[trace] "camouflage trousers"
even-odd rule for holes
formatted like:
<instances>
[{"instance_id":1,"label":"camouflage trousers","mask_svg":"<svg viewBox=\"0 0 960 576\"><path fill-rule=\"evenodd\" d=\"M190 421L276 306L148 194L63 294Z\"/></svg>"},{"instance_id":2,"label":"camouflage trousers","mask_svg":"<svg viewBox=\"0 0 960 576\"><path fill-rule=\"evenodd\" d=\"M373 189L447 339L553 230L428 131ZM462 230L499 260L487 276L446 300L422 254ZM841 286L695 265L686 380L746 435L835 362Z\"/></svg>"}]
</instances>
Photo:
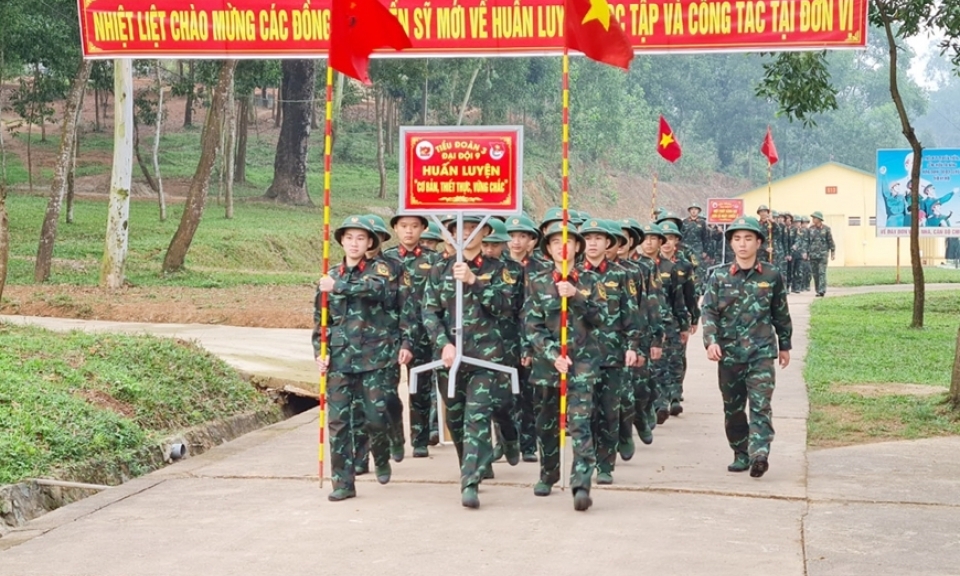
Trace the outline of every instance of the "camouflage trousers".
<instances>
[{"instance_id":1,"label":"camouflage trousers","mask_svg":"<svg viewBox=\"0 0 960 576\"><path fill-rule=\"evenodd\" d=\"M621 414L625 405L623 401L627 390L632 390L632 384L629 380L627 367L602 367L599 372L600 376L594 391L594 406L592 427L593 437L595 438L597 466L598 472L605 473L612 473L615 465L620 439Z\"/></svg>"},{"instance_id":2,"label":"camouflage trousers","mask_svg":"<svg viewBox=\"0 0 960 576\"><path fill-rule=\"evenodd\" d=\"M446 422L451 434L451 439L456 448L460 465L461 479L461 488L474 487L480 483L484 472L492 463L493 454L491 432L492 423L496 423L505 442L517 442L517 432L512 417L513 404L509 374L485 369L461 369L457 373L455 394L453 398L447 397L448 381L448 371L440 371L440 389L446 408Z\"/></svg>"},{"instance_id":3,"label":"camouflage trousers","mask_svg":"<svg viewBox=\"0 0 960 576\"><path fill-rule=\"evenodd\" d=\"M811 273L813 277L816 294L825 294L827 287L827 258L811 258L810 261Z\"/></svg>"},{"instance_id":4,"label":"camouflage trousers","mask_svg":"<svg viewBox=\"0 0 960 576\"><path fill-rule=\"evenodd\" d=\"M809 290L811 280L810 275L810 265L808 260L804 260L798 256L795 264L794 273L792 279L792 291L797 292L803 292Z\"/></svg>"},{"instance_id":5,"label":"camouflage trousers","mask_svg":"<svg viewBox=\"0 0 960 576\"><path fill-rule=\"evenodd\" d=\"M399 365L393 365L375 372L383 374L385 390L389 392L386 397L386 407L391 420L388 432L388 445L401 450L405 442L403 424L403 404L399 397L398 391L399 381ZM357 466L366 467L370 453L370 446L367 431L361 426L355 426L352 430L355 454L355 462ZM354 419L362 422L366 408L362 398L355 398L352 407Z\"/></svg>"},{"instance_id":6,"label":"camouflage trousers","mask_svg":"<svg viewBox=\"0 0 960 576\"><path fill-rule=\"evenodd\" d=\"M589 490L596 465L596 449L592 432L592 421L594 390L598 377L598 369L587 362L575 362L568 373L567 396L567 435L572 440L573 460L571 464L570 481L571 488L583 488ZM552 485L559 481L561 472L560 467L559 413L560 403L560 389L552 386L537 386L537 434L540 447L540 481Z\"/></svg>"},{"instance_id":7,"label":"camouflage trousers","mask_svg":"<svg viewBox=\"0 0 960 576\"><path fill-rule=\"evenodd\" d=\"M679 327L675 322L664 323L663 354L659 360L652 362L651 368L653 381L659 389L655 403L655 410L669 408L670 402L679 401L682 394L682 385L685 369L685 348L680 339Z\"/></svg>"},{"instance_id":8,"label":"camouflage trousers","mask_svg":"<svg viewBox=\"0 0 960 576\"><path fill-rule=\"evenodd\" d=\"M387 406L389 396L396 393L391 390L388 377L392 369L387 368L365 372L345 374L341 372L328 372L327 393L328 421L332 475L334 488L354 489L355 467L360 461L356 450L356 431L362 429L377 466L383 466L389 462L389 431L394 423ZM358 403L363 408L358 412L354 408Z\"/></svg>"},{"instance_id":9,"label":"camouflage trousers","mask_svg":"<svg viewBox=\"0 0 960 576\"><path fill-rule=\"evenodd\" d=\"M626 376L627 384L621 391L621 407L619 425L619 435L618 444L626 444L632 440L633 429L635 426L639 434L652 429L648 418L655 390L650 374L648 359L642 367L634 367L626 369ZM655 418L651 421L655 427Z\"/></svg>"},{"instance_id":10,"label":"camouflage trousers","mask_svg":"<svg viewBox=\"0 0 960 576\"><path fill-rule=\"evenodd\" d=\"M752 458L759 456L768 456L773 435L771 400L775 387L775 359L768 358L746 364L718 365L718 378L724 406L724 420L725 430L729 445L735 452L746 453ZM749 422L746 412L749 404Z\"/></svg>"},{"instance_id":11,"label":"camouflage trousers","mask_svg":"<svg viewBox=\"0 0 960 576\"><path fill-rule=\"evenodd\" d=\"M430 434L437 431L436 398L436 372L432 371L419 376L417 393L409 394L410 435L412 448L428 447ZM416 367L431 361L432 357L428 354L423 356L419 355L415 356L411 366Z\"/></svg>"},{"instance_id":12,"label":"camouflage trousers","mask_svg":"<svg viewBox=\"0 0 960 576\"><path fill-rule=\"evenodd\" d=\"M520 390L520 394L514 398L513 409L513 420L518 433L520 449L523 455L535 455L537 451L535 398L535 387L530 381L530 367L517 366ZM497 442L502 442L503 438L497 426Z\"/></svg>"}]
</instances>

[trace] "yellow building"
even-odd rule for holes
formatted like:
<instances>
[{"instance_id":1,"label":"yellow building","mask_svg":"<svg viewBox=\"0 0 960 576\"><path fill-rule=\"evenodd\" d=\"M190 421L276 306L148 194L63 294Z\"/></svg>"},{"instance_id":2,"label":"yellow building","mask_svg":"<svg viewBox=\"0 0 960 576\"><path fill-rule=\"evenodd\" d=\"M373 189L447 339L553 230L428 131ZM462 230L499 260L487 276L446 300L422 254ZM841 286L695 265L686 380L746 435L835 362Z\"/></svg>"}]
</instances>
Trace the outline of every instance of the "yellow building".
<instances>
[{"instance_id":1,"label":"yellow building","mask_svg":"<svg viewBox=\"0 0 960 576\"><path fill-rule=\"evenodd\" d=\"M767 204L775 211L809 216L814 211L823 212L825 225L830 226L837 250L834 265L845 266L894 266L897 262L897 238L877 238L876 233L876 179L873 174L835 162L828 162L815 168L773 182L770 188L770 199L768 203L768 186L762 186L739 195L743 200L746 215L755 215L758 205ZM945 240L941 238L920 238L921 254L925 264L940 264L945 256ZM902 238L900 242L900 265L910 265L909 238Z\"/></svg>"}]
</instances>

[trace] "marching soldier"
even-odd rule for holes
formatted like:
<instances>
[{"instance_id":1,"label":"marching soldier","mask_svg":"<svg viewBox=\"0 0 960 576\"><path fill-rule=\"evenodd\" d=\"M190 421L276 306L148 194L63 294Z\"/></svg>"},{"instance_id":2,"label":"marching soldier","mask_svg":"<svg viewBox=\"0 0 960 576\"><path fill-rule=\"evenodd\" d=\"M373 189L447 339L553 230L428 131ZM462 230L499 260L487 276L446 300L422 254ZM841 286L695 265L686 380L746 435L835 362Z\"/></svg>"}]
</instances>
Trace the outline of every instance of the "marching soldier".
<instances>
[{"instance_id":1,"label":"marching soldier","mask_svg":"<svg viewBox=\"0 0 960 576\"><path fill-rule=\"evenodd\" d=\"M697 286L698 282L695 270L689 262L677 258L676 250L682 239L681 233L672 222L667 221L660 225L666 239L660 250L661 257L672 262L675 268L679 292L683 300L685 309L688 314L689 335L695 334L700 318L700 311L698 303ZM672 380L674 387L669 393L670 409L670 416L676 416L683 412L682 404L683 394L683 383L687 369L686 352L688 338L681 338L682 348L679 358L681 362L679 377Z\"/></svg>"},{"instance_id":2,"label":"marching soldier","mask_svg":"<svg viewBox=\"0 0 960 576\"><path fill-rule=\"evenodd\" d=\"M405 272L404 279L409 279L410 283L403 313L407 330L402 336L401 350L408 352L403 358L415 366L426 364L431 360L432 350L419 314L425 288L434 267L440 258L436 253L420 245L421 236L429 224L424 216L400 214L391 218L390 224L398 236L400 244L384 251L384 256L400 264ZM436 394L434 386L424 386L409 397L409 409L413 458L428 457L432 425L431 413L435 413Z\"/></svg>"},{"instance_id":3,"label":"marching soldier","mask_svg":"<svg viewBox=\"0 0 960 576\"><path fill-rule=\"evenodd\" d=\"M827 287L826 271L827 265L827 253L829 252L830 260L834 260L836 248L830 227L823 224L823 216L821 212L816 211L811 214L812 224L807 230L806 247L806 254L809 260L817 297L824 297Z\"/></svg>"},{"instance_id":4,"label":"marching soldier","mask_svg":"<svg viewBox=\"0 0 960 576\"><path fill-rule=\"evenodd\" d=\"M452 257L440 262L426 288L422 313L423 324L435 349L447 368L451 367L458 353L503 365L505 358L505 339L501 331L501 318L511 310L510 293L506 286L515 281L501 262L481 255L483 237L491 231L486 225L463 250L464 261L459 263ZM515 427L503 425L511 421L511 396L509 376L505 373L462 363L456 375L456 387L453 399L446 396L447 382L440 382L446 408L446 420L459 457L461 478L461 502L464 507L479 508L478 487L486 471L492 464L491 424L495 418L500 425L508 461L512 465L519 461L519 449ZM463 350L457 350L454 329L456 325L456 282L463 282ZM481 221L481 217L467 216L464 220L463 239L468 238ZM448 225L456 228L456 221Z\"/></svg>"},{"instance_id":5,"label":"marching soldier","mask_svg":"<svg viewBox=\"0 0 960 576\"><path fill-rule=\"evenodd\" d=\"M706 219L700 216L702 209L698 204L694 203L688 207L688 217L683 220L680 229L684 243L698 260L699 264L696 269L698 279L696 287L698 295L702 290L702 282L706 274L706 268L709 264L708 248L710 240Z\"/></svg>"},{"instance_id":6,"label":"marching soldier","mask_svg":"<svg viewBox=\"0 0 960 576\"><path fill-rule=\"evenodd\" d=\"M435 252L439 252L439 245L445 241L441 230L434 222L429 222L426 230L421 234L420 243L423 247Z\"/></svg>"},{"instance_id":7,"label":"marching soldier","mask_svg":"<svg viewBox=\"0 0 960 576\"><path fill-rule=\"evenodd\" d=\"M328 497L331 502L356 497L355 482L356 454L354 429L362 426L368 432L370 449L373 453L378 483L387 484L391 477L389 432L394 425L393 418L387 407L387 399L393 394L391 376L399 355L397 335L388 308L396 298L395 289L389 280L391 272L386 264L366 257L366 252L380 244L379 237L363 216L348 217L334 233L335 240L345 249L344 261L320 280L315 300L313 342L317 366L328 375L328 404L332 476L334 489ZM321 293L328 294L329 319L328 334L329 356L320 358ZM362 407L358 414L354 409L355 403Z\"/></svg>"},{"instance_id":8,"label":"marching soldier","mask_svg":"<svg viewBox=\"0 0 960 576\"><path fill-rule=\"evenodd\" d=\"M603 325L596 287L598 280L596 273L570 266L567 281L562 278L563 251L567 250L568 264L584 249L584 242L579 233L572 229L568 230L568 243L563 245L561 223L555 222L545 228L541 248L553 260L554 268L533 274L522 313L534 354L531 379L536 383L538 402L537 432L540 445L540 479L533 490L536 496L548 496L560 477L559 414L559 383L558 372L567 374L567 428L573 444L573 458L570 481L576 510L585 511L593 504L590 495L591 482L596 464L596 446L591 424L594 407L594 392L599 378L600 350L596 332ZM568 347L566 356L561 356L560 328L561 299L568 298Z\"/></svg>"},{"instance_id":9,"label":"marching soldier","mask_svg":"<svg viewBox=\"0 0 960 576\"><path fill-rule=\"evenodd\" d=\"M583 270L594 272L597 276L595 296L600 306L600 319L604 328L596 332L600 350L599 377L594 395L593 433L597 449L597 481L599 485L612 484L620 434L621 399L632 385L628 369L637 365L640 351L642 327L637 299L637 287L635 281L627 271L607 258L608 249L616 257L622 234L617 224L615 235L602 221L592 219L586 221L579 230L585 244Z\"/></svg>"},{"instance_id":10,"label":"marching soldier","mask_svg":"<svg viewBox=\"0 0 960 576\"><path fill-rule=\"evenodd\" d=\"M724 404L726 435L735 459L727 468L732 472L750 471L752 477L760 478L769 468L769 453L774 434L771 418L771 400L775 386L775 360L779 360L780 368L786 368L790 360L792 325L787 302L787 292L780 273L775 266L761 262L757 257L765 238L762 225L752 217L741 217L728 228L726 235L736 259L730 267L718 270L711 280L704 295L703 316L704 320L703 337L708 359L718 362L718 378ZM749 418L745 412L749 404Z\"/></svg>"}]
</instances>

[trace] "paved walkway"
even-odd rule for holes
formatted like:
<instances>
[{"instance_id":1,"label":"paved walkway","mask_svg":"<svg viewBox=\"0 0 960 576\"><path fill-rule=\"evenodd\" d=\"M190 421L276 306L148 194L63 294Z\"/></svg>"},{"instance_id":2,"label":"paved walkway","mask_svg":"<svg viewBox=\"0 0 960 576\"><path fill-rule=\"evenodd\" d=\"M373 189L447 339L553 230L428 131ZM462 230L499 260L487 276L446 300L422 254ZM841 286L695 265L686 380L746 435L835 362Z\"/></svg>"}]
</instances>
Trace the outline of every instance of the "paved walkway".
<instances>
[{"instance_id":1,"label":"paved walkway","mask_svg":"<svg viewBox=\"0 0 960 576\"><path fill-rule=\"evenodd\" d=\"M661 574L894 575L960 574L960 438L877 444L806 452L807 399L802 376L810 295L791 295L795 332L793 364L780 372L773 406L777 433L768 474L759 480L724 470L731 457L722 432L722 412L714 365L706 361L698 335L690 349L684 414L657 428L653 446L640 447L633 461L616 465L615 486L594 488L595 507L585 514L573 512L569 491L538 499L531 492L538 473L536 464L495 465L496 479L482 484L480 511L460 507L456 455L451 446L432 448L430 458L395 463L393 482L381 487L367 475L360 479L357 498L337 505L326 501L329 484L320 490L316 475L317 412L306 413L46 515L0 539L0 574L5 576L54 575L232 575L237 574L466 575ZM315 383L308 331L185 325L145 325L6 317L5 321L33 323L53 328L145 332L192 338L243 370Z\"/></svg>"}]
</instances>

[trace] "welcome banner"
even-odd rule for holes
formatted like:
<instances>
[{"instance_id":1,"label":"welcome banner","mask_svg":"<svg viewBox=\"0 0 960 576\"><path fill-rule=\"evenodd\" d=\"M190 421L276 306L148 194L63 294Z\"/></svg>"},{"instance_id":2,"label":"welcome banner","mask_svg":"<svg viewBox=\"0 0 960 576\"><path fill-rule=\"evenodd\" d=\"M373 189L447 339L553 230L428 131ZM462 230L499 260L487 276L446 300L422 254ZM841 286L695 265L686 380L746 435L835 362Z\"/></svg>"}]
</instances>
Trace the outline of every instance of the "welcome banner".
<instances>
[{"instance_id":1,"label":"welcome banner","mask_svg":"<svg viewBox=\"0 0 960 576\"><path fill-rule=\"evenodd\" d=\"M331 0L195 0L189 3L167 0L79 0L83 52L86 58L151 58L174 57L207 58L273 58L324 57L329 44ZM730 1L642 0L609 3L637 52L716 51L771 51L860 48L866 44L867 0L738 0ZM563 0L394 0L388 5L411 37L412 49L382 54L391 57L483 56L502 55L551 55L563 52Z\"/></svg>"}]
</instances>

